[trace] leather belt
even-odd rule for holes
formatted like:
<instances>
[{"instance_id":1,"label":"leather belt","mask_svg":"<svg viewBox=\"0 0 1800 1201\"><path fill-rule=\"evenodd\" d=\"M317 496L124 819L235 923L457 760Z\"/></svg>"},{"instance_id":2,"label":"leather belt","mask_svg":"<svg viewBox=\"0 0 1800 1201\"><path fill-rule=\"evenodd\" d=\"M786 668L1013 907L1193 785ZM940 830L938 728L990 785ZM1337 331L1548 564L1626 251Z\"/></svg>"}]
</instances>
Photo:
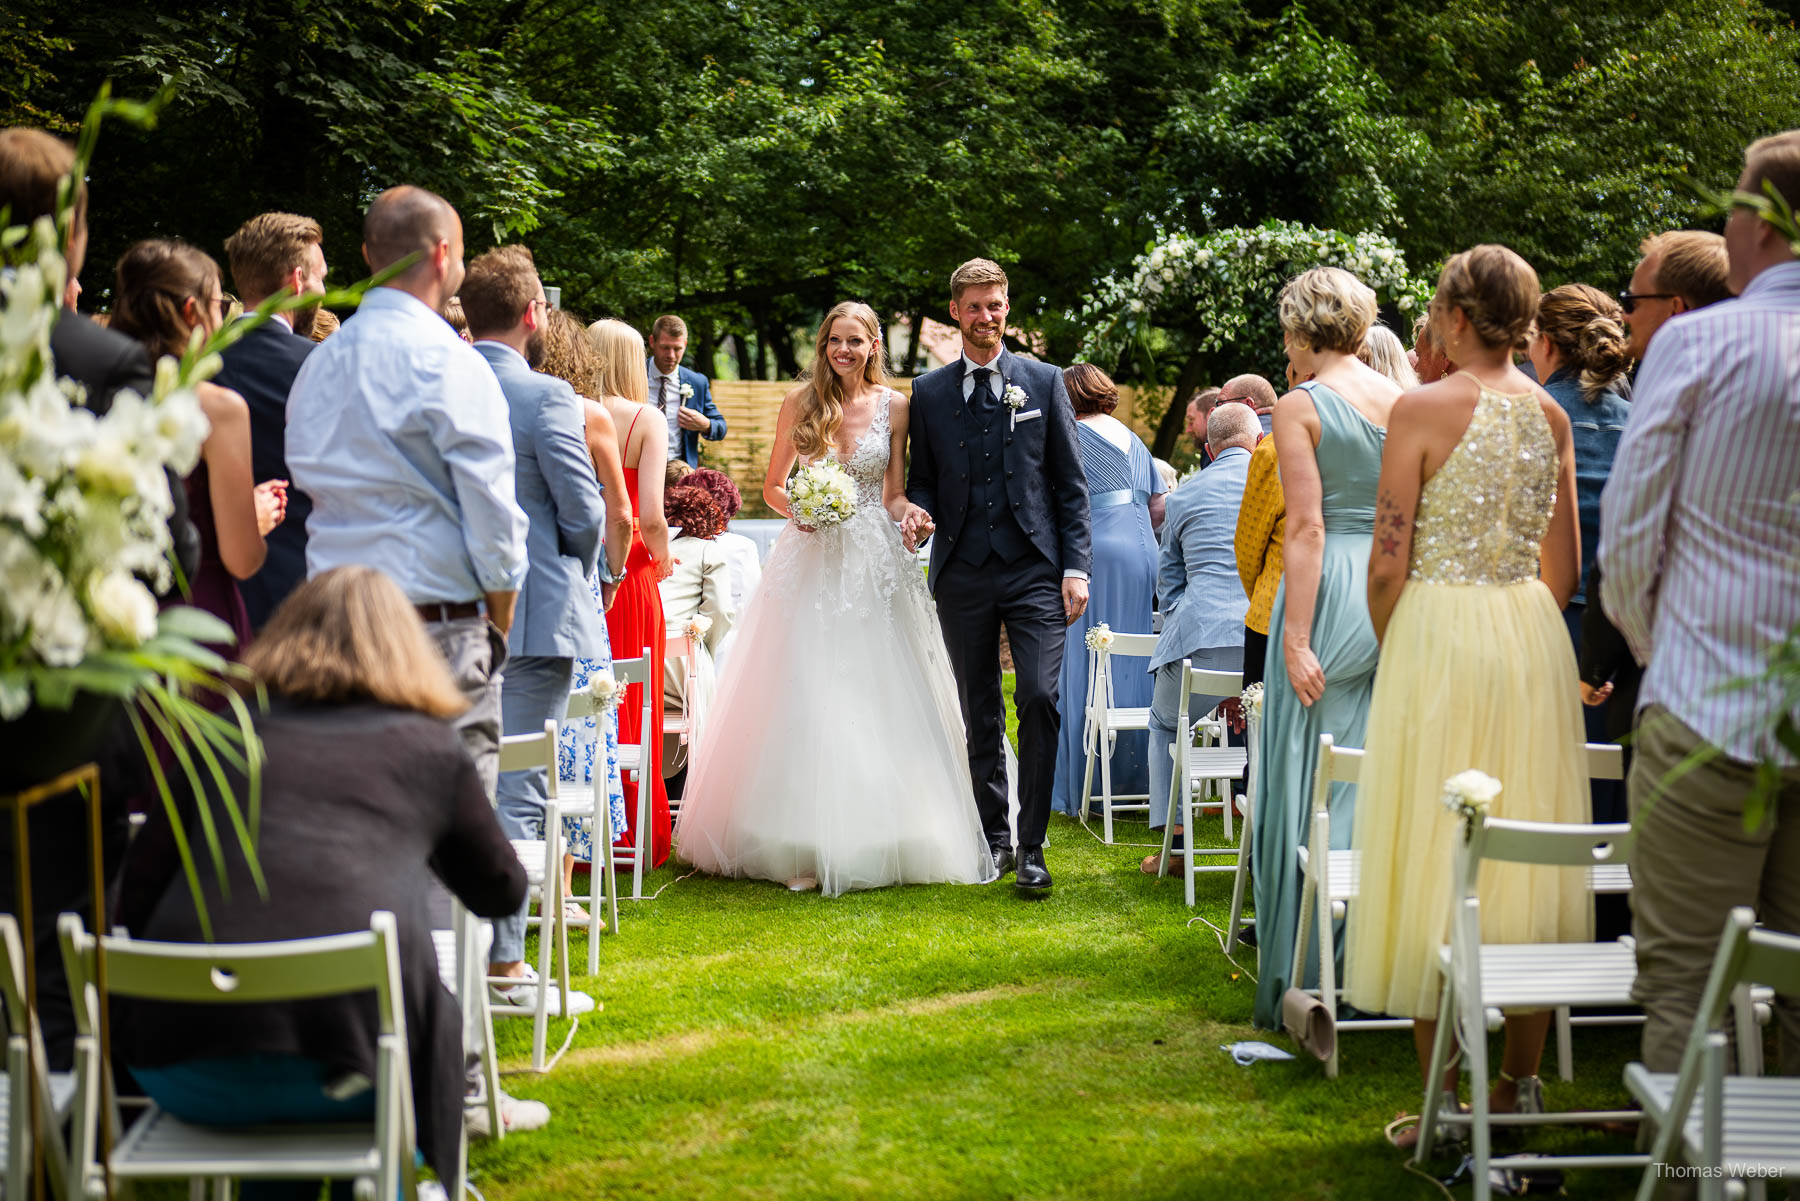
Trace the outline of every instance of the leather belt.
<instances>
[{"instance_id":1,"label":"leather belt","mask_svg":"<svg viewBox=\"0 0 1800 1201\"><path fill-rule=\"evenodd\" d=\"M1099 509L1130 504L1147 506L1150 494L1144 490L1123 489L1090 495L1090 509Z\"/></svg>"},{"instance_id":2,"label":"leather belt","mask_svg":"<svg viewBox=\"0 0 1800 1201\"><path fill-rule=\"evenodd\" d=\"M476 617L480 616L480 605L476 602L446 603L437 602L416 604L415 608L422 620L427 623L445 622Z\"/></svg>"}]
</instances>

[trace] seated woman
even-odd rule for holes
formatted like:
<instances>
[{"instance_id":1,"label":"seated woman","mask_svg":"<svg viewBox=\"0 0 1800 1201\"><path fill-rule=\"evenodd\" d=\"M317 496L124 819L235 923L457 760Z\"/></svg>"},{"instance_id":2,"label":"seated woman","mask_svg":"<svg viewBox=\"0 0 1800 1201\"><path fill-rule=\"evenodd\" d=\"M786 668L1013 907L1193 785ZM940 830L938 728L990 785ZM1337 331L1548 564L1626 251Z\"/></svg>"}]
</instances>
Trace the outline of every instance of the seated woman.
<instances>
[{"instance_id":1,"label":"seated woman","mask_svg":"<svg viewBox=\"0 0 1800 1201\"><path fill-rule=\"evenodd\" d=\"M673 573L659 584L666 626L672 637L697 620L706 628L695 638L694 686L690 695L688 688L689 665L676 657L664 660L664 711L686 711L690 742L700 727L715 690L714 653L730 630L737 611L731 602L729 558L715 541L725 527L725 518L710 492L700 484L682 483L668 490L663 504L671 527L679 527L679 536L670 543L675 565ZM671 777L685 765L687 745L665 734L664 774Z\"/></svg>"},{"instance_id":2,"label":"seated woman","mask_svg":"<svg viewBox=\"0 0 1800 1201\"><path fill-rule=\"evenodd\" d=\"M398 585L371 568L343 566L307 581L280 606L244 660L271 698L257 725L264 749L257 856L268 889L262 898L235 839L223 837L229 899L204 865L199 875L215 942L286 941L366 929L373 910L396 915L419 1146L441 1179L451 1177L460 1135L464 1078L460 1015L440 980L431 931L436 926L430 904L435 876L477 916L500 917L516 912L526 892L525 872L498 824L479 776L450 721L468 706ZM378 1027L368 998L343 996L290 1004L224 1006L120 1003L115 1011L115 1047L150 1097L178 1117L205 1124L351 1120L372 1113ZM157 806L127 859L117 918L136 938L173 942L204 941L165 810ZM244 1198L288 1196L291 1183L245 1184ZM189 845L202 836L191 802L182 806Z\"/></svg>"},{"instance_id":3,"label":"seated woman","mask_svg":"<svg viewBox=\"0 0 1800 1201\"><path fill-rule=\"evenodd\" d=\"M730 525L742 508L742 494L730 477L718 470L703 468L692 472L687 482L706 489L720 507L727 526L712 543L724 555L728 564L729 595L732 611L740 615L760 584L762 576L761 554L757 543L746 535L732 531ZM717 671L723 672L727 655L737 633L735 625L711 650Z\"/></svg>"}]
</instances>

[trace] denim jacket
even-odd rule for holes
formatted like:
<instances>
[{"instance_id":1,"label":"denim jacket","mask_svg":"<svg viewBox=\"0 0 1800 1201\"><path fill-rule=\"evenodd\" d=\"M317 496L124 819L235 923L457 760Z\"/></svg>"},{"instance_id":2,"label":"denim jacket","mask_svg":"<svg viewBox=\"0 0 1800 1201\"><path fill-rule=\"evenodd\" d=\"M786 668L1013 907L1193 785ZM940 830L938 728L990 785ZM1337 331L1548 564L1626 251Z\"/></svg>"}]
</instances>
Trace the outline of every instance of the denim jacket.
<instances>
[{"instance_id":1,"label":"denim jacket","mask_svg":"<svg viewBox=\"0 0 1800 1201\"><path fill-rule=\"evenodd\" d=\"M1601 494L1610 475L1616 451L1630 411L1630 403L1617 384L1601 391L1591 403L1583 399L1578 370L1570 368L1557 369L1542 386L1560 403L1570 417L1575 457L1582 565L1580 581L1572 603L1586 603L1588 569L1596 559L1599 531Z\"/></svg>"}]
</instances>

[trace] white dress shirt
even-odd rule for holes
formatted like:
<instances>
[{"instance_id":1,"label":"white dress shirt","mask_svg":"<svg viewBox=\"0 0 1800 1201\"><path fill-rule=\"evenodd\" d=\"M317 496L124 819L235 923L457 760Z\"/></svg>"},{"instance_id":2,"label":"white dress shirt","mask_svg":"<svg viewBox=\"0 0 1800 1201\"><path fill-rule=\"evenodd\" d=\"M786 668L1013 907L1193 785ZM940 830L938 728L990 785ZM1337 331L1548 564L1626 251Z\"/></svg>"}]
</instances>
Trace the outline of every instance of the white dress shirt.
<instances>
[{"instance_id":1,"label":"white dress shirt","mask_svg":"<svg viewBox=\"0 0 1800 1201\"><path fill-rule=\"evenodd\" d=\"M413 603L460 603L480 599L483 593L517 591L526 577L528 520L514 497L514 454L507 401L483 357L422 301L394 287L373 288L339 331L308 355L293 385L287 408L286 456L293 484L312 498L306 556L309 577L348 563L376 567L391 576Z\"/></svg>"},{"instance_id":2,"label":"white dress shirt","mask_svg":"<svg viewBox=\"0 0 1800 1201\"><path fill-rule=\"evenodd\" d=\"M662 411L669 428L669 456L671 460L681 457L680 437L681 431L678 414L683 404L679 364L672 373L663 374L652 356L647 362L648 401Z\"/></svg>"},{"instance_id":3,"label":"white dress shirt","mask_svg":"<svg viewBox=\"0 0 1800 1201\"><path fill-rule=\"evenodd\" d=\"M1769 733L1782 701L1775 686L1733 687L1735 681L1763 674L1771 652L1800 621L1800 347L1800 263L1786 263L1759 273L1739 298L1679 316L1659 329L1641 368L1628 420L1602 500L1599 556L1603 605L1646 669L1638 704L1658 704L1740 763L1766 759L1791 767L1797 760Z\"/></svg>"}]
</instances>

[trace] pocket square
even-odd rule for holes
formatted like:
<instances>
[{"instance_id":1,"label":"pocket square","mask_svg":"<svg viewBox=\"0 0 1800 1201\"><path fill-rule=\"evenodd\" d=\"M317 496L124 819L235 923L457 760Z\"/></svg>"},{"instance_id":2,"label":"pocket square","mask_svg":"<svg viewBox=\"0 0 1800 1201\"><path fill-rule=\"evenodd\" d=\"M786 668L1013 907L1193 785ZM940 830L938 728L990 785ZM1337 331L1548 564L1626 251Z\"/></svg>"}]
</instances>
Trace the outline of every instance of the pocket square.
<instances>
[{"instance_id":1,"label":"pocket square","mask_svg":"<svg viewBox=\"0 0 1800 1201\"><path fill-rule=\"evenodd\" d=\"M1017 413L1014 418L1015 422L1023 422L1043 417L1043 410L1022 410Z\"/></svg>"}]
</instances>

